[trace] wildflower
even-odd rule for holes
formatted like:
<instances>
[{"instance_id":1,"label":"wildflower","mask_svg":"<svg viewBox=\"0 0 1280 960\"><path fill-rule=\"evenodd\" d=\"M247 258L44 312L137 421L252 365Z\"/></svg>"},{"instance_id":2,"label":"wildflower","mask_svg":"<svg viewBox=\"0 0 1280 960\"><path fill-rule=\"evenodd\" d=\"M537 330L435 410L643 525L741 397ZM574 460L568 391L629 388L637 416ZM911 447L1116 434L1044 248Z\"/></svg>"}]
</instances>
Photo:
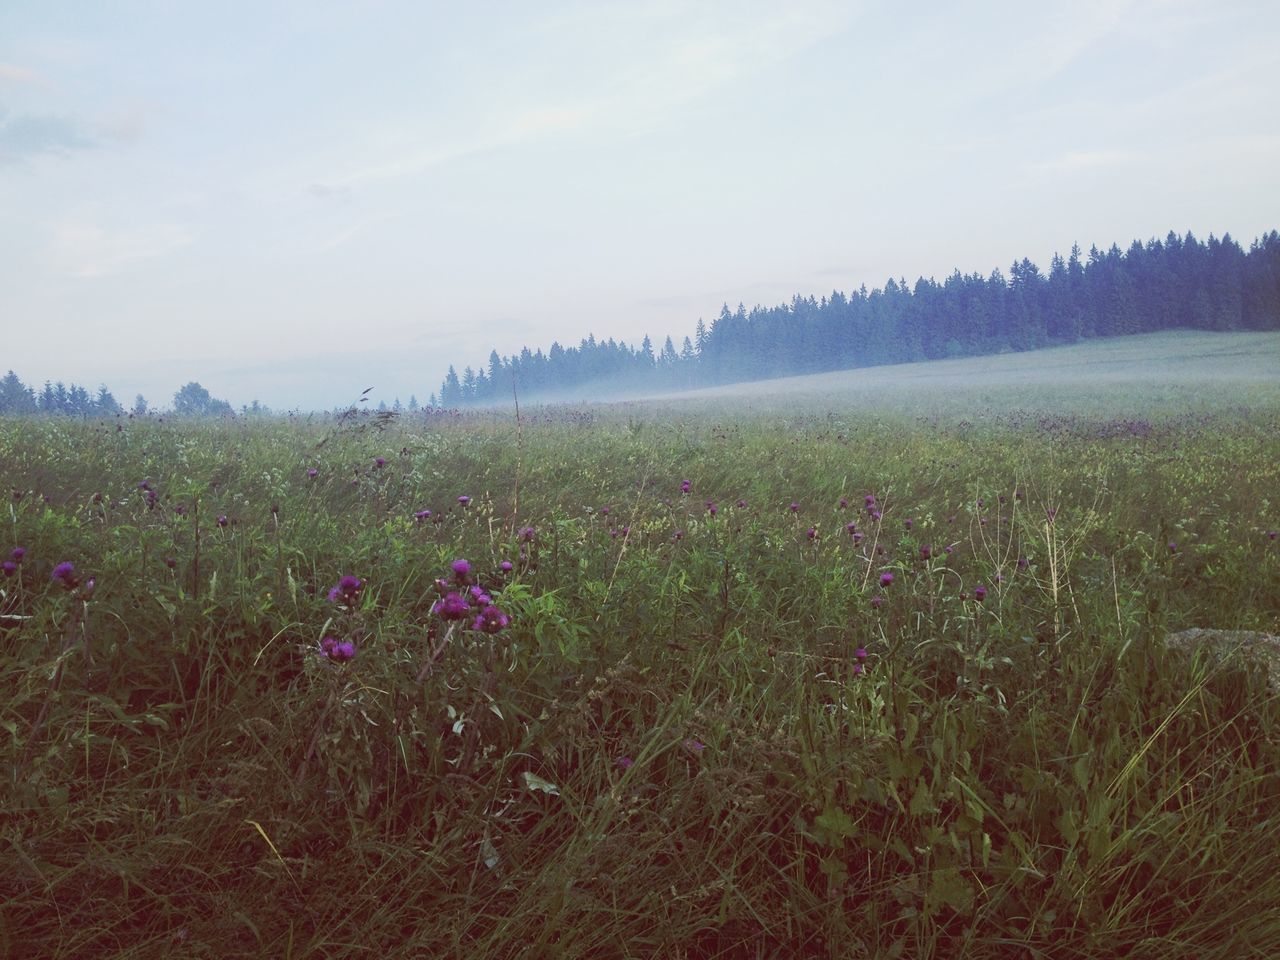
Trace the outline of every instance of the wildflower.
<instances>
[{"instance_id":1,"label":"wildflower","mask_svg":"<svg viewBox=\"0 0 1280 960\"><path fill-rule=\"evenodd\" d=\"M352 606L362 590L363 584L360 579L352 575L343 575L339 581L329 592L328 597L330 601Z\"/></svg>"},{"instance_id":2,"label":"wildflower","mask_svg":"<svg viewBox=\"0 0 1280 960\"><path fill-rule=\"evenodd\" d=\"M1267 538L1272 541L1276 540L1278 536L1278 532L1274 530L1267 532Z\"/></svg>"},{"instance_id":3,"label":"wildflower","mask_svg":"<svg viewBox=\"0 0 1280 960\"><path fill-rule=\"evenodd\" d=\"M507 560L505 560L500 563L500 568L503 573L510 573L514 568L512 562Z\"/></svg>"},{"instance_id":4,"label":"wildflower","mask_svg":"<svg viewBox=\"0 0 1280 960\"><path fill-rule=\"evenodd\" d=\"M635 761L631 758L626 756L620 756L613 761L617 767L624 771L628 770L633 766Z\"/></svg>"},{"instance_id":5,"label":"wildflower","mask_svg":"<svg viewBox=\"0 0 1280 960\"><path fill-rule=\"evenodd\" d=\"M11 552L11 558L14 563L20 564L23 560L27 552L25 548L21 547L15 547Z\"/></svg>"},{"instance_id":6,"label":"wildflower","mask_svg":"<svg viewBox=\"0 0 1280 960\"><path fill-rule=\"evenodd\" d=\"M319 472L317 468L312 467L307 470L307 474L308 478L313 479L317 477Z\"/></svg>"},{"instance_id":7,"label":"wildflower","mask_svg":"<svg viewBox=\"0 0 1280 960\"><path fill-rule=\"evenodd\" d=\"M455 579L460 583L466 583L471 573L471 565L466 559L457 559L451 564L451 568L454 574Z\"/></svg>"},{"instance_id":8,"label":"wildflower","mask_svg":"<svg viewBox=\"0 0 1280 960\"><path fill-rule=\"evenodd\" d=\"M338 641L328 636L322 644L322 648L327 642L328 646L324 652L330 660L341 663L348 662L353 659L356 653L356 646L351 640Z\"/></svg>"},{"instance_id":9,"label":"wildflower","mask_svg":"<svg viewBox=\"0 0 1280 960\"><path fill-rule=\"evenodd\" d=\"M798 513L800 509L800 504L794 501L790 503L789 508L790 512L794 513Z\"/></svg>"},{"instance_id":10,"label":"wildflower","mask_svg":"<svg viewBox=\"0 0 1280 960\"><path fill-rule=\"evenodd\" d=\"M1056 516L1057 508L1046 508L1046 518L1048 523L1050 524L1054 523Z\"/></svg>"},{"instance_id":11,"label":"wildflower","mask_svg":"<svg viewBox=\"0 0 1280 960\"><path fill-rule=\"evenodd\" d=\"M1178 549L1177 543L1173 541L1169 541L1168 546L1169 552L1176 554Z\"/></svg>"},{"instance_id":12,"label":"wildflower","mask_svg":"<svg viewBox=\"0 0 1280 960\"><path fill-rule=\"evenodd\" d=\"M687 738L682 743L683 748L694 756L698 756L706 749L706 745L700 741L694 738Z\"/></svg>"},{"instance_id":13,"label":"wildflower","mask_svg":"<svg viewBox=\"0 0 1280 960\"><path fill-rule=\"evenodd\" d=\"M953 546L949 544L944 547L944 553L948 555L952 554L953 550Z\"/></svg>"},{"instance_id":14,"label":"wildflower","mask_svg":"<svg viewBox=\"0 0 1280 960\"><path fill-rule=\"evenodd\" d=\"M167 555L164 559L164 563L167 568L171 569L175 569L177 563L176 558Z\"/></svg>"},{"instance_id":15,"label":"wildflower","mask_svg":"<svg viewBox=\"0 0 1280 960\"><path fill-rule=\"evenodd\" d=\"M467 495L459 495L457 499L458 504L465 508L468 506L471 501L471 497Z\"/></svg>"},{"instance_id":16,"label":"wildflower","mask_svg":"<svg viewBox=\"0 0 1280 960\"><path fill-rule=\"evenodd\" d=\"M620 532L624 539L629 537L630 531L630 526L623 526Z\"/></svg>"},{"instance_id":17,"label":"wildflower","mask_svg":"<svg viewBox=\"0 0 1280 960\"><path fill-rule=\"evenodd\" d=\"M425 509L414 513L415 520L422 522L431 518L432 514L431 510Z\"/></svg>"},{"instance_id":18,"label":"wildflower","mask_svg":"<svg viewBox=\"0 0 1280 960\"><path fill-rule=\"evenodd\" d=\"M493 602L491 598L479 585L471 587L468 593L471 599L470 602L477 607L483 607Z\"/></svg>"},{"instance_id":19,"label":"wildflower","mask_svg":"<svg viewBox=\"0 0 1280 960\"><path fill-rule=\"evenodd\" d=\"M809 540L813 541L818 539L818 533L815 527L810 526L807 531L806 535Z\"/></svg>"},{"instance_id":20,"label":"wildflower","mask_svg":"<svg viewBox=\"0 0 1280 960\"><path fill-rule=\"evenodd\" d=\"M913 527L913 520L910 518L905 518L904 525L907 530L911 530Z\"/></svg>"},{"instance_id":21,"label":"wildflower","mask_svg":"<svg viewBox=\"0 0 1280 960\"><path fill-rule=\"evenodd\" d=\"M931 546L927 544L920 546L919 552L921 560L926 560L930 559L932 552Z\"/></svg>"},{"instance_id":22,"label":"wildflower","mask_svg":"<svg viewBox=\"0 0 1280 960\"><path fill-rule=\"evenodd\" d=\"M864 502L865 506L869 509L873 507L876 502L876 497L872 494L866 494L864 498Z\"/></svg>"},{"instance_id":23,"label":"wildflower","mask_svg":"<svg viewBox=\"0 0 1280 960\"><path fill-rule=\"evenodd\" d=\"M684 535L684 530L676 530L673 536L674 541L679 541L683 539Z\"/></svg>"},{"instance_id":24,"label":"wildflower","mask_svg":"<svg viewBox=\"0 0 1280 960\"><path fill-rule=\"evenodd\" d=\"M984 601L987 594L987 589L984 585L980 584L974 588L973 596L975 600L980 603Z\"/></svg>"},{"instance_id":25,"label":"wildflower","mask_svg":"<svg viewBox=\"0 0 1280 960\"><path fill-rule=\"evenodd\" d=\"M511 619L497 607L491 604L487 604L472 622L472 629L493 635L498 633L509 625Z\"/></svg>"},{"instance_id":26,"label":"wildflower","mask_svg":"<svg viewBox=\"0 0 1280 960\"><path fill-rule=\"evenodd\" d=\"M892 572L886 571L880 575L880 583L881 587L888 587L894 580L894 576Z\"/></svg>"},{"instance_id":27,"label":"wildflower","mask_svg":"<svg viewBox=\"0 0 1280 960\"><path fill-rule=\"evenodd\" d=\"M686 479L681 481L680 487L683 494L688 494L691 489L691 481Z\"/></svg>"},{"instance_id":28,"label":"wildflower","mask_svg":"<svg viewBox=\"0 0 1280 960\"><path fill-rule=\"evenodd\" d=\"M710 516L716 516L718 512L717 505L712 501L707 501L706 507L708 512Z\"/></svg>"},{"instance_id":29,"label":"wildflower","mask_svg":"<svg viewBox=\"0 0 1280 960\"><path fill-rule=\"evenodd\" d=\"M855 544L860 543L863 538L863 534L861 532L855 530L851 533Z\"/></svg>"},{"instance_id":30,"label":"wildflower","mask_svg":"<svg viewBox=\"0 0 1280 960\"><path fill-rule=\"evenodd\" d=\"M228 526L228 519L226 515L220 515L217 519L217 524L220 528L224 528Z\"/></svg>"},{"instance_id":31,"label":"wildflower","mask_svg":"<svg viewBox=\"0 0 1280 960\"><path fill-rule=\"evenodd\" d=\"M67 560L56 565L52 572L51 580L60 582L69 590L74 588L78 583L75 573L74 565Z\"/></svg>"},{"instance_id":32,"label":"wildflower","mask_svg":"<svg viewBox=\"0 0 1280 960\"><path fill-rule=\"evenodd\" d=\"M738 509L746 509L748 505L746 499L739 499L736 504ZM1274 532L1271 537L1274 539Z\"/></svg>"},{"instance_id":33,"label":"wildflower","mask_svg":"<svg viewBox=\"0 0 1280 960\"><path fill-rule=\"evenodd\" d=\"M847 498L841 497L839 501L839 508L843 509L847 508L848 504Z\"/></svg>"},{"instance_id":34,"label":"wildflower","mask_svg":"<svg viewBox=\"0 0 1280 960\"><path fill-rule=\"evenodd\" d=\"M865 647L857 647L854 652L854 656L859 662L867 659L868 654Z\"/></svg>"},{"instance_id":35,"label":"wildflower","mask_svg":"<svg viewBox=\"0 0 1280 960\"><path fill-rule=\"evenodd\" d=\"M529 543L534 542L536 538L536 532L535 528L531 526L526 527L521 529L519 536L521 541Z\"/></svg>"},{"instance_id":36,"label":"wildflower","mask_svg":"<svg viewBox=\"0 0 1280 960\"><path fill-rule=\"evenodd\" d=\"M870 515L873 521L879 522L882 518L882 513L878 510L872 510Z\"/></svg>"},{"instance_id":37,"label":"wildflower","mask_svg":"<svg viewBox=\"0 0 1280 960\"><path fill-rule=\"evenodd\" d=\"M321 651L326 657L330 655L339 642L335 637L327 636L321 640Z\"/></svg>"},{"instance_id":38,"label":"wildflower","mask_svg":"<svg viewBox=\"0 0 1280 960\"><path fill-rule=\"evenodd\" d=\"M983 498L979 498L976 502L978 508L981 509L985 508L985 501Z\"/></svg>"},{"instance_id":39,"label":"wildflower","mask_svg":"<svg viewBox=\"0 0 1280 960\"><path fill-rule=\"evenodd\" d=\"M607 505L600 508L599 512L601 516L608 516L611 511L611 507Z\"/></svg>"},{"instance_id":40,"label":"wildflower","mask_svg":"<svg viewBox=\"0 0 1280 960\"><path fill-rule=\"evenodd\" d=\"M878 609L884 604L884 598L879 595L874 595L870 600L870 604L874 609Z\"/></svg>"},{"instance_id":41,"label":"wildflower","mask_svg":"<svg viewBox=\"0 0 1280 960\"><path fill-rule=\"evenodd\" d=\"M852 673L855 675L863 675L865 671L864 665L861 663L855 663L852 667Z\"/></svg>"},{"instance_id":42,"label":"wildflower","mask_svg":"<svg viewBox=\"0 0 1280 960\"><path fill-rule=\"evenodd\" d=\"M380 469L384 468L387 462L385 458L379 456L375 458L374 463L375 469Z\"/></svg>"},{"instance_id":43,"label":"wildflower","mask_svg":"<svg viewBox=\"0 0 1280 960\"><path fill-rule=\"evenodd\" d=\"M1029 560L1025 557L1018 557L1016 565L1019 570L1024 570L1028 568L1029 564Z\"/></svg>"},{"instance_id":44,"label":"wildflower","mask_svg":"<svg viewBox=\"0 0 1280 960\"><path fill-rule=\"evenodd\" d=\"M0 565L0 569L5 577L12 577L17 571L17 564L13 561L5 561Z\"/></svg>"},{"instance_id":45,"label":"wildflower","mask_svg":"<svg viewBox=\"0 0 1280 960\"><path fill-rule=\"evenodd\" d=\"M438 614L442 619L451 621L462 620L470 613L470 607L466 600L459 594L455 592L451 592L433 606L432 612Z\"/></svg>"},{"instance_id":46,"label":"wildflower","mask_svg":"<svg viewBox=\"0 0 1280 960\"><path fill-rule=\"evenodd\" d=\"M856 523L850 522L844 527L850 536L854 536L857 532Z\"/></svg>"}]
</instances>

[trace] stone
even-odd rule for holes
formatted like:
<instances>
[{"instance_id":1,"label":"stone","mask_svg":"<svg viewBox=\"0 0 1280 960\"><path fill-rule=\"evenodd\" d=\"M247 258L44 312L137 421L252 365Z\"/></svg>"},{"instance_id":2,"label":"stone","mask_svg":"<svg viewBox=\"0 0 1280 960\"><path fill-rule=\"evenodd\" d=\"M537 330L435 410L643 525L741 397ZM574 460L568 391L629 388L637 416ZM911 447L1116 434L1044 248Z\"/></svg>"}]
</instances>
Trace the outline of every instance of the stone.
<instances>
[{"instance_id":1,"label":"stone","mask_svg":"<svg viewBox=\"0 0 1280 960\"><path fill-rule=\"evenodd\" d=\"M1280 694L1280 636L1258 631L1193 628L1169 634L1165 639L1167 648L1194 653L1199 650L1208 650L1213 658L1219 661L1234 656L1255 659L1264 665L1268 674L1269 689Z\"/></svg>"}]
</instances>

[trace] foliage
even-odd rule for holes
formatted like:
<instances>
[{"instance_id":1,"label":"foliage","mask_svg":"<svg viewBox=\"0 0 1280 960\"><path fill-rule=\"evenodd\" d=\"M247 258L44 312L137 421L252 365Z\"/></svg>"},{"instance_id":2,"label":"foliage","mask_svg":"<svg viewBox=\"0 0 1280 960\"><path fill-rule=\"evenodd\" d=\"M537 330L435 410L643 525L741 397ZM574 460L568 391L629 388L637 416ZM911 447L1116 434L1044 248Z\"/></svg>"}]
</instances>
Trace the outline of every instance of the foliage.
<instances>
[{"instance_id":1,"label":"foliage","mask_svg":"<svg viewBox=\"0 0 1280 960\"><path fill-rule=\"evenodd\" d=\"M1277 398L1263 405L1138 414L1118 402L1112 415L967 409L968 418L869 408L850 413L800 408L771 419L687 410L537 408L515 424L482 414L206 421L125 420L119 431L63 420L0 419L10 544L26 551L0 585L0 748L4 755L3 951L12 956L282 956L597 957L620 956L1187 957L1268 956L1280 952L1280 853L1272 839L1280 785L1280 707L1258 668L1179 657L1155 642L1172 626L1280 627ZM505 629L442 617L442 597L476 587L511 618Z\"/></svg>"}]
</instances>

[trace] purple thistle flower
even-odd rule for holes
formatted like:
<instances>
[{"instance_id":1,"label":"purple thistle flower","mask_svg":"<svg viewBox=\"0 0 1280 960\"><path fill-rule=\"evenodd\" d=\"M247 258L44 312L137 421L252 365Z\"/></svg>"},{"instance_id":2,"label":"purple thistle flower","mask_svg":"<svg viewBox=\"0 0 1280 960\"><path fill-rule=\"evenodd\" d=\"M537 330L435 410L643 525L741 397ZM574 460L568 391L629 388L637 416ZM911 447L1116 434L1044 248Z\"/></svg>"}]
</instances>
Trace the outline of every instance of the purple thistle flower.
<instances>
[{"instance_id":1,"label":"purple thistle flower","mask_svg":"<svg viewBox=\"0 0 1280 960\"><path fill-rule=\"evenodd\" d=\"M422 522L432 518L432 512L428 508L414 513L415 520Z\"/></svg>"},{"instance_id":2,"label":"purple thistle flower","mask_svg":"<svg viewBox=\"0 0 1280 960\"><path fill-rule=\"evenodd\" d=\"M789 508L790 512L794 513L798 513L800 509L800 504L794 501L790 503Z\"/></svg>"},{"instance_id":3,"label":"purple thistle flower","mask_svg":"<svg viewBox=\"0 0 1280 960\"><path fill-rule=\"evenodd\" d=\"M1278 535L1278 531L1272 530L1268 531L1266 535L1268 539L1273 541L1277 539Z\"/></svg>"},{"instance_id":4,"label":"purple thistle flower","mask_svg":"<svg viewBox=\"0 0 1280 960\"><path fill-rule=\"evenodd\" d=\"M739 499L736 504L738 509L746 509L748 505L746 499ZM1272 536L1274 537L1274 533Z\"/></svg>"},{"instance_id":5,"label":"purple thistle flower","mask_svg":"<svg viewBox=\"0 0 1280 960\"><path fill-rule=\"evenodd\" d=\"M432 608L433 612L438 614L443 620L455 621L463 619L470 613L470 607L466 600L459 594L455 592L450 592L442 600L437 602Z\"/></svg>"},{"instance_id":6,"label":"purple thistle flower","mask_svg":"<svg viewBox=\"0 0 1280 960\"><path fill-rule=\"evenodd\" d=\"M880 584L882 587L887 587L893 583L894 579L894 574L891 572L886 571L880 575Z\"/></svg>"},{"instance_id":7,"label":"purple thistle flower","mask_svg":"<svg viewBox=\"0 0 1280 960\"><path fill-rule=\"evenodd\" d=\"M985 508L985 501L983 498L979 498L976 502L978 508L981 509Z\"/></svg>"},{"instance_id":8,"label":"purple thistle flower","mask_svg":"<svg viewBox=\"0 0 1280 960\"><path fill-rule=\"evenodd\" d=\"M600 508L599 512L601 516L607 516L611 513L611 508L608 504Z\"/></svg>"},{"instance_id":9,"label":"purple thistle flower","mask_svg":"<svg viewBox=\"0 0 1280 960\"><path fill-rule=\"evenodd\" d=\"M508 626L511 619L496 606L490 604L485 606L479 615L473 620L472 628L492 635L500 632Z\"/></svg>"},{"instance_id":10,"label":"purple thistle flower","mask_svg":"<svg viewBox=\"0 0 1280 960\"><path fill-rule=\"evenodd\" d=\"M949 544L944 547L944 553L948 555L952 554L953 550L953 546Z\"/></svg>"},{"instance_id":11,"label":"purple thistle flower","mask_svg":"<svg viewBox=\"0 0 1280 960\"><path fill-rule=\"evenodd\" d=\"M857 531L856 523L852 522L847 523L845 527L847 533L851 536L855 535Z\"/></svg>"},{"instance_id":12,"label":"purple thistle flower","mask_svg":"<svg viewBox=\"0 0 1280 960\"><path fill-rule=\"evenodd\" d=\"M51 574L51 580L58 581L62 583L67 589L72 589L77 585L78 581L75 575L75 569L73 563L65 561L56 565Z\"/></svg>"},{"instance_id":13,"label":"purple thistle flower","mask_svg":"<svg viewBox=\"0 0 1280 960\"><path fill-rule=\"evenodd\" d=\"M864 498L864 503L867 508L873 507L876 502L875 494L866 494Z\"/></svg>"},{"instance_id":14,"label":"purple thistle flower","mask_svg":"<svg viewBox=\"0 0 1280 960\"><path fill-rule=\"evenodd\" d=\"M534 527L531 526L527 526L522 528L519 535L521 541L529 543L536 541L536 531Z\"/></svg>"},{"instance_id":15,"label":"purple thistle flower","mask_svg":"<svg viewBox=\"0 0 1280 960\"><path fill-rule=\"evenodd\" d=\"M353 659L356 653L356 646L351 640L345 640L335 644L329 652L328 657L335 662L348 662Z\"/></svg>"},{"instance_id":16,"label":"purple thistle flower","mask_svg":"<svg viewBox=\"0 0 1280 960\"><path fill-rule=\"evenodd\" d=\"M451 566L455 579L460 583L466 583L471 573L471 565L466 559L457 559L452 562Z\"/></svg>"},{"instance_id":17,"label":"purple thistle flower","mask_svg":"<svg viewBox=\"0 0 1280 960\"><path fill-rule=\"evenodd\" d=\"M852 537L855 544L860 543L863 538L863 534L859 531L854 530L852 533Z\"/></svg>"},{"instance_id":18,"label":"purple thistle flower","mask_svg":"<svg viewBox=\"0 0 1280 960\"><path fill-rule=\"evenodd\" d=\"M808 539L811 541L818 539L818 533L815 527L809 527L806 534Z\"/></svg>"},{"instance_id":19,"label":"purple thistle flower","mask_svg":"<svg viewBox=\"0 0 1280 960\"><path fill-rule=\"evenodd\" d=\"M629 769L633 766L635 761L631 758L626 756L619 756L614 762L616 766L625 771Z\"/></svg>"},{"instance_id":20,"label":"purple thistle flower","mask_svg":"<svg viewBox=\"0 0 1280 960\"><path fill-rule=\"evenodd\" d=\"M226 515L220 515L217 519L217 525L221 528L227 527L229 521Z\"/></svg>"},{"instance_id":21,"label":"purple thistle flower","mask_svg":"<svg viewBox=\"0 0 1280 960\"><path fill-rule=\"evenodd\" d=\"M857 647L854 652L854 657L860 661L867 659L868 653L865 647Z\"/></svg>"},{"instance_id":22,"label":"purple thistle flower","mask_svg":"<svg viewBox=\"0 0 1280 960\"><path fill-rule=\"evenodd\" d=\"M1019 570L1024 570L1028 568L1029 564L1029 560L1025 557L1018 557L1016 565Z\"/></svg>"},{"instance_id":23,"label":"purple thistle flower","mask_svg":"<svg viewBox=\"0 0 1280 960\"><path fill-rule=\"evenodd\" d=\"M921 560L929 560L932 554L932 550L930 545L926 544L921 546L919 552Z\"/></svg>"},{"instance_id":24,"label":"purple thistle flower","mask_svg":"<svg viewBox=\"0 0 1280 960\"><path fill-rule=\"evenodd\" d=\"M468 592L472 605L481 608L492 603L492 599L482 588L478 586L472 586Z\"/></svg>"},{"instance_id":25,"label":"purple thistle flower","mask_svg":"<svg viewBox=\"0 0 1280 960\"><path fill-rule=\"evenodd\" d=\"M683 494L688 494L691 489L691 481L686 479L681 481L680 487Z\"/></svg>"},{"instance_id":26,"label":"purple thistle flower","mask_svg":"<svg viewBox=\"0 0 1280 960\"><path fill-rule=\"evenodd\" d=\"M15 547L11 552L11 559L16 563L21 563L26 555L26 549L22 547Z\"/></svg>"},{"instance_id":27,"label":"purple thistle flower","mask_svg":"<svg viewBox=\"0 0 1280 960\"><path fill-rule=\"evenodd\" d=\"M5 561L0 565L0 569L5 577L12 577L17 571L18 567L16 563L12 561Z\"/></svg>"},{"instance_id":28,"label":"purple thistle flower","mask_svg":"<svg viewBox=\"0 0 1280 960\"><path fill-rule=\"evenodd\" d=\"M839 501L839 508L843 509L847 508L848 504L847 498L841 497Z\"/></svg>"},{"instance_id":29,"label":"purple thistle flower","mask_svg":"<svg viewBox=\"0 0 1280 960\"><path fill-rule=\"evenodd\" d=\"M321 642L321 651L325 656L329 656L337 645L339 640L331 636L325 636Z\"/></svg>"},{"instance_id":30,"label":"purple thistle flower","mask_svg":"<svg viewBox=\"0 0 1280 960\"><path fill-rule=\"evenodd\" d=\"M500 563L500 568L503 573L510 573L514 568L512 562L508 560L505 560Z\"/></svg>"},{"instance_id":31,"label":"purple thistle flower","mask_svg":"<svg viewBox=\"0 0 1280 960\"><path fill-rule=\"evenodd\" d=\"M911 530L913 527L913 520L910 518L905 518L904 525L907 530Z\"/></svg>"},{"instance_id":32,"label":"purple thistle flower","mask_svg":"<svg viewBox=\"0 0 1280 960\"><path fill-rule=\"evenodd\" d=\"M1168 544L1168 548L1171 553L1177 553L1178 549L1177 543L1171 540Z\"/></svg>"},{"instance_id":33,"label":"purple thistle flower","mask_svg":"<svg viewBox=\"0 0 1280 960\"><path fill-rule=\"evenodd\" d=\"M307 470L307 474L308 478L313 479L317 477L319 472L317 468L312 467Z\"/></svg>"},{"instance_id":34,"label":"purple thistle flower","mask_svg":"<svg viewBox=\"0 0 1280 960\"><path fill-rule=\"evenodd\" d=\"M884 604L884 598L879 595L874 595L870 600L870 604L874 609L878 609Z\"/></svg>"},{"instance_id":35,"label":"purple thistle flower","mask_svg":"<svg viewBox=\"0 0 1280 960\"><path fill-rule=\"evenodd\" d=\"M673 536L673 540L679 541L683 539L684 535L683 530L676 530Z\"/></svg>"},{"instance_id":36,"label":"purple thistle flower","mask_svg":"<svg viewBox=\"0 0 1280 960\"><path fill-rule=\"evenodd\" d=\"M379 456L375 458L374 463L375 469L380 469L384 468L387 462L385 458Z\"/></svg>"},{"instance_id":37,"label":"purple thistle flower","mask_svg":"<svg viewBox=\"0 0 1280 960\"><path fill-rule=\"evenodd\" d=\"M871 513L871 519L877 522L882 519L882 513L878 510L873 510Z\"/></svg>"},{"instance_id":38,"label":"purple thistle flower","mask_svg":"<svg viewBox=\"0 0 1280 960\"><path fill-rule=\"evenodd\" d=\"M980 603L984 601L987 594L987 589L984 585L980 584L974 588L974 599Z\"/></svg>"},{"instance_id":39,"label":"purple thistle flower","mask_svg":"<svg viewBox=\"0 0 1280 960\"><path fill-rule=\"evenodd\" d=\"M681 743L684 749L695 756L699 756L706 749L706 745L695 738L687 738Z\"/></svg>"},{"instance_id":40,"label":"purple thistle flower","mask_svg":"<svg viewBox=\"0 0 1280 960\"><path fill-rule=\"evenodd\" d=\"M343 575L339 581L329 592L328 596L330 601L352 606L358 598L363 586L362 580L352 575Z\"/></svg>"},{"instance_id":41,"label":"purple thistle flower","mask_svg":"<svg viewBox=\"0 0 1280 960\"><path fill-rule=\"evenodd\" d=\"M1051 524L1054 523L1056 516L1057 508L1046 508L1046 516L1047 522Z\"/></svg>"},{"instance_id":42,"label":"purple thistle flower","mask_svg":"<svg viewBox=\"0 0 1280 960\"><path fill-rule=\"evenodd\" d=\"M718 512L717 505L712 501L707 501L706 507L708 512L710 516L716 516Z\"/></svg>"},{"instance_id":43,"label":"purple thistle flower","mask_svg":"<svg viewBox=\"0 0 1280 960\"><path fill-rule=\"evenodd\" d=\"M620 532L624 539L629 537L630 531L630 526L623 526Z\"/></svg>"},{"instance_id":44,"label":"purple thistle flower","mask_svg":"<svg viewBox=\"0 0 1280 960\"><path fill-rule=\"evenodd\" d=\"M852 673L855 675L862 675L865 671L864 665L861 663L855 663L852 667Z\"/></svg>"},{"instance_id":45,"label":"purple thistle flower","mask_svg":"<svg viewBox=\"0 0 1280 960\"><path fill-rule=\"evenodd\" d=\"M459 495L457 499L458 504L465 508L468 506L471 501L471 497L467 495Z\"/></svg>"}]
</instances>

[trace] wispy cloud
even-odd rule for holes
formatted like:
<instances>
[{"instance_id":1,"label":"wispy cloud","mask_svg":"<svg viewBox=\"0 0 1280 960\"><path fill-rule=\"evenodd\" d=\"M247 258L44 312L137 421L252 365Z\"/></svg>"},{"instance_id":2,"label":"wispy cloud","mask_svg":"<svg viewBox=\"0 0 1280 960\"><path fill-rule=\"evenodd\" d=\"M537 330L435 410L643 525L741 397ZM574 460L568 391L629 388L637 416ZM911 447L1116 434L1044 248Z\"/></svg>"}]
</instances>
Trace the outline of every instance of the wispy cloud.
<instances>
[{"instance_id":1,"label":"wispy cloud","mask_svg":"<svg viewBox=\"0 0 1280 960\"><path fill-rule=\"evenodd\" d=\"M19 83L38 83L43 81L43 77L38 72L15 64L5 63L0 63L0 82Z\"/></svg>"},{"instance_id":2,"label":"wispy cloud","mask_svg":"<svg viewBox=\"0 0 1280 960\"><path fill-rule=\"evenodd\" d=\"M0 163L13 163L44 155L67 155L73 152L94 147L99 141L88 127L77 120L53 116L20 115L15 117L0 116Z\"/></svg>"},{"instance_id":3,"label":"wispy cloud","mask_svg":"<svg viewBox=\"0 0 1280 960\"><path fill-rule=\"evenodd\" d=\"M1035 169L1048 173L1081 173L1134 165L1142 163L1146 160L1145 156L1137 151L1121 149L1102 149L1098 150L1071 151L1037 164Z\"/></svg>"},{"instance_id":4,"label":"wispy cloud","mask_svg":"<svg viewBox=\"0 0 1280 960\"><path fill-rule=\"evenodd\" d=\"M124 228L110 228L86 220L62 222L54 225L51 231L49 254L54 270L61 274L86 279L107 277L121 273L136 263L164 257L190 244L194 238L190 230L177 224L157 224Z\"/></svg>"}]
</instances>

